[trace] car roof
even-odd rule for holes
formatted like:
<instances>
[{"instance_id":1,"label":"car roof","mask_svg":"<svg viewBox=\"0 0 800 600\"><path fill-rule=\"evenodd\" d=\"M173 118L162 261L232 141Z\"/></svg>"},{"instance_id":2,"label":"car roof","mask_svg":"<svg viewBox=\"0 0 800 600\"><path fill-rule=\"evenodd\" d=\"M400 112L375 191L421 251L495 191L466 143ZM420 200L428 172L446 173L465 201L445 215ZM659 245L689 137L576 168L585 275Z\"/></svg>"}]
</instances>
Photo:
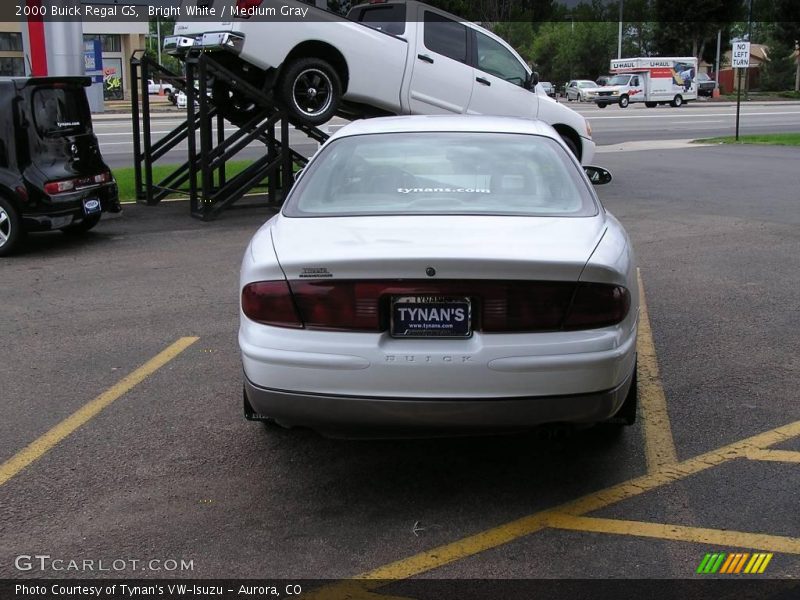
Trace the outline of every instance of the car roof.
<instances>
[{"instance_id":1,"label":"car roof","mask_svg":"<svg viewBox=\"0 0 800 600\"><path fill-rule=\"evenodd\" d=\"M331 136L330 140L351 136L382 133L441 132L475 132L498 133L516 133L540 135L558 139L558 134L550 125L542 121L527 118L471 115L413 115L411 116L383 117L357 120L343 127Z\"/></svg>"}]
</instances>

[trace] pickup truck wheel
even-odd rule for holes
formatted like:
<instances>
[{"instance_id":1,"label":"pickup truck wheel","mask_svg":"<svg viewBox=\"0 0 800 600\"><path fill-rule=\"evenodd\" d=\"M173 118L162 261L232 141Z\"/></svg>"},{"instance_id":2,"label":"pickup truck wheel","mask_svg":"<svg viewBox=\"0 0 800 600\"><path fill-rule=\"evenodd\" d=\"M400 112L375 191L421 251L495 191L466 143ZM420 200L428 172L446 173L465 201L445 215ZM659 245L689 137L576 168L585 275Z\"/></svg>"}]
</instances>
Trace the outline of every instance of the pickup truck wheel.
<instances>
[{"instance_id":1,"label":"pickup truck wheel","mask_svg":"<svg viewBox=\"0 0 800 600\"><path fill-rule=\"evenodd\" d=\"M100 213L87 216L79 222L67 226L61 229L62 232L69 235L79 235L87 232L97 225L102 217Z\"/></svg>"},{"instance_id":2,"label":"pickup truck wheel","mask_svg":"<svg viewBox=\"0 0 800 600\"><path fill-rule=\"evenodd\" d=\"M571 152L580 160L580 155L577 144L568 136L560 133L561 138L568 147Z\"/></svg>"},{"instance_id":3,"label":"pickup truck wheel","mask_svg":"<svg viewBox=\"0 0 800 600\"><path fill-rule=\"evenodd\" d=\"M648 108L654 108L659 104L656 102L645 102L645 106Z\"/></svg>"},{"instance_id":4,"label":"pickup truck wheel","mask_svg":"<svg viewBox=\"0 0 800 600\"><path fill-rule=\"evenodd\" d=\"M607 105L607 103L602 102L597 104L597 107L603 109L601 108L605 108Z\"/></svg>"},{"instance_id":5,"label":"pickup truck wheel","mask_svg":"<svg viewBox=\"0 0 800 600\"><path fill-rule=\"evenodd\" d=\"M619 106L622 108L627 108L629 104L629 97L626 95L624 95L620 97L619 102Z\"/></svg>"},{"instance_id":6,"label":"pickup truck wheel","mask_svg":"<svg viewBox=\"0 0 800 600\"><path fill-rule=\"evenodd\" d=\"M289 114L290 119L313 125L323 124L332 118L337 111L342 92L341 81L335 69L326 61L315 58L301 58L288 65L282 78L279 94Z\"/></svg>"},{"instance_id":7,"label":"pickup truck wheel","mask_svg":"<svg viewBox=\"0 0 800 600\"><path fill-rule=\"evenodd\" d=\"M683 103L683 99L681 95L676 95L672 101L670 102L670 106L673 107L680 107Z\"/></svg>"},{"instance_id":8,"label":"pickup truck wheel","mask_svg":"<svg viewBox=\"0 0 800 600\"><path fill-rule=\"evenodd\" d=\"M5 256L13 253L18 246L24 234L19 213L9 200L0 196L0 256Z\"/></svg>"}]
</instances>

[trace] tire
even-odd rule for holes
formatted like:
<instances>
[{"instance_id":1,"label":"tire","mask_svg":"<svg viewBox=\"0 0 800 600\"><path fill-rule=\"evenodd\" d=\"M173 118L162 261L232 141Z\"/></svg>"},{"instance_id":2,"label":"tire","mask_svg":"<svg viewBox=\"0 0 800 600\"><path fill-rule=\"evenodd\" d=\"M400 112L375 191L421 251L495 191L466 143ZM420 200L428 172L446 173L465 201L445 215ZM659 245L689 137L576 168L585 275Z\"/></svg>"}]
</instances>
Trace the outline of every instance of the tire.
<instances>
[{"instance_id":1,"label":"tire","mask_svg":"<svg viewBox=\"0 0 800 600\"><path fill-rule=\"evenodd\" d=\"M670 106L676 108L680 107L683 103L683 99L681 95L676 95L672 101L670 102Z\"/></svg>"},{"instance_id":2,"label":"tire","mask_svg":"<svg viewBox=\"0 0 800 600\"><path fill-rule=\"evenodd\" d=\"M568 136L560 132L559 133L560 136L574 156L580 160L580 156L579 149L576 143Z\"/></svg>"},{"instance_id":3,"label":"tire","mask_svg":"<svg viewBox=\"0 0 800 600\"><path fill-rule=\"evenodd\" d=\"M599 103L598 102L597 107L602 109L607 107L607 103Z\"/></svg>"},{"instance_id":4,"label":"tire","mask_svg":"<svg viewBox=\"0 0 800 600\"><path fill-rule=\"evenodd\" d=\"M255 116L260 109L254 102L243 95L231 90L226 85L214 85L212 88L212 101L222 114L224 118L233 124L238 126L242 125Z\"/></svg>"},{"instance_id":5,"label":"tire","mask_svg":"<svg viewBox=\"0 0 800 600\"><path fill-rule=\"evenodd\" d=\"M97 225L101 218L101 213L94 214L84 217L80 222L68 225L60 230L69 235L80 235L86 233Z\"/></svg>"},{"instance_id":6,"label":"tire","mask_svg":"<svg viewBox=\"0 0 800 600\"><path fill-rule=\"evenodd\" d=\"M627 108L629 104L629 97L626 95L622 95L619 100L619 104L620 108Z\"/></svg>"},{"instance_id":7,"label":"tire","mask_svg":"<svg viewBox=\"0 0 800 600\"><path fill-rule=\"evenodd\" d=\"M278 95L291 120L310 125L320 125L330 120L336 113L341 99L342 89L340 77L334 68L326 61L316 58L301 58L292 62L286 67L278 87Z\"/></svg>"},{"instance_id":8,"label":"tire","mask_svg":"<svg viewBox=\"0 0 800 600\"><path fill-rule=\"evenodd\" d=\"M19 212L9 200L0 196L0 256L6 256L11 254L17 250L24 236L24 232L21 219Z\"/></svg>"},{"instance_id":9,"label":"tire","mask_svg":"<svg viewBox=\"0 0 800 600\"><path fill-rule=\"evenodd\" d=\"M656 102L645 102L645 106L648 108L654 108L659 104Z\"/></svg>"}]
</instances>

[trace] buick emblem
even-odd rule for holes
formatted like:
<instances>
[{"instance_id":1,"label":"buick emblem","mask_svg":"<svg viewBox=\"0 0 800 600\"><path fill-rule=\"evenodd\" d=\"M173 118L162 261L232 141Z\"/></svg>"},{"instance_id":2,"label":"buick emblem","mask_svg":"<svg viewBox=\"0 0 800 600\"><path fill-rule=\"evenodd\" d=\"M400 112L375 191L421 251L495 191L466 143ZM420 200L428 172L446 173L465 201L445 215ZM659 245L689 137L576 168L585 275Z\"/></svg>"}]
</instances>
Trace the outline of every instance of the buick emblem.
<instances>
[{"instance_id":1,"label":"buick emblem","mask_svg":"<svg viewBox=\"0 0 800 600\"><path fill-rule=\"evenodd\" d=\"M427 267L425 273L430 277L432 277L436 275L436 270L432 267Z\"/></svg>"}]
</instances>

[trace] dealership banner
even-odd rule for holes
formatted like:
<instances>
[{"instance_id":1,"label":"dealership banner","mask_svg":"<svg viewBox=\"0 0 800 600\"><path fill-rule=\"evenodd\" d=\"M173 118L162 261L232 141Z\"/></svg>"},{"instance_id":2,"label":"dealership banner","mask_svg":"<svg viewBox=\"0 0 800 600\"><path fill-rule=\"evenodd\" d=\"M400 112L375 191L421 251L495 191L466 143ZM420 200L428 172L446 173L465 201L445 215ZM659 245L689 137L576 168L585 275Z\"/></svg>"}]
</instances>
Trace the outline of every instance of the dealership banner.
<instances>
[{"instance_id":1,"label":"dealership banner","mask_svg":"<svg viewBox=\"0 0 800 600\"><path fill-rule=\"evenodd\" d=\"M798 597L800 583L792 580L756 579L741 575L736 579L643 580L639 579L580 580L462 579L355 580L317 580L285 579L217 580L207 579L187 580L75 579L53 580L46 579L0 580L0 597L4 600L60 600L83 599L109 600L138 599L169 600L178 599L201 600L213 599L290 600L402 600L529 600L539 598L550 600L571 600L589 598L596 600L622 600L630 598L646 598L650 600L693 600L727 598L755 600Z\"/></svg>"}]
</instances>

